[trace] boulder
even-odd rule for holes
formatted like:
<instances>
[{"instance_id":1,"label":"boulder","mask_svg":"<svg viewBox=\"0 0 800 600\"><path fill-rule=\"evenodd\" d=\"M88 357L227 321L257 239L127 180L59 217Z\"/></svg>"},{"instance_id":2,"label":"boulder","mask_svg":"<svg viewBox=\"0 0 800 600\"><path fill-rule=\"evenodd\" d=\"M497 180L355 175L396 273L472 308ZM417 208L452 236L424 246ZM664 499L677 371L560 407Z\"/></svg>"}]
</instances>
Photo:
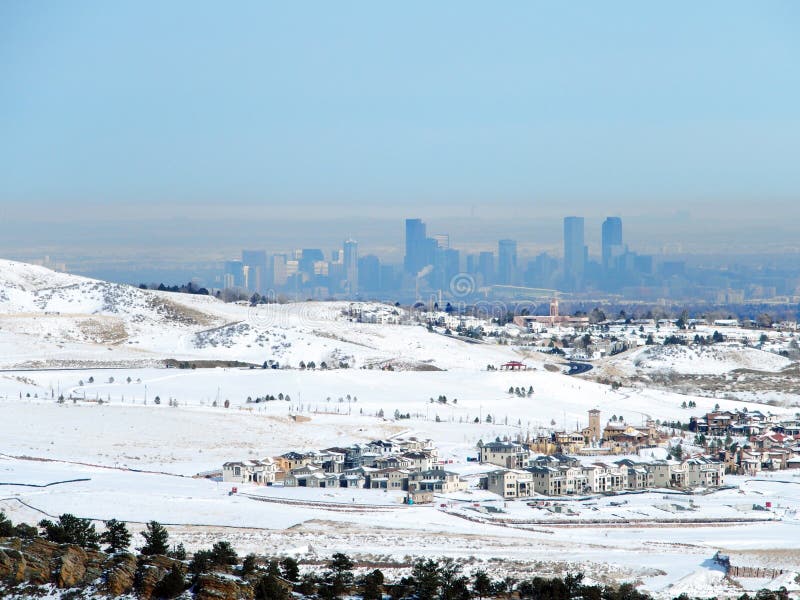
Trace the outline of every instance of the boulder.
<instances>
[{"instance_id":1,"label":"boulder","mask_svg":"<svg viewBox=\"0 0 800 600\"><path fill-rule=\"evenodd\" d=\"M62 588L71 588L83 583L86 574L87 558L87 554L81 547L74 545L67 545L62 548L62 554L56 559L55 580L57 587Z\"/></svg>"},{"instance_id":2,"label":"boulder","mask_svg":"<svg viewBox=\"0 0 800 600\"><path fill-rule=\"evenodd\" d=\"M99 589L106 595L112 597L117 597L129 593L133 590L134 586L137 569L137 557L130 553L124 552L109 556L103 566L103 582Z\"/></svg>"},{"instance_id":3,"label":"boulder","mask_svg":"<svg viewBox=\"0 0 800 600\"><path fill-rule=\"evenodd\" d=\"M148 600L153 597L154 591L157 585L166 575L176 563L182 565L181 561L164 556L158 555L140 557L135 575L135 585L138 596L144 600Z\"/></svg>"},{"instance_id":4,"label":"boulder","mask_svg":"<svg viewBox=\"0 0 800 600\"><path fill-rule=\"evenodd\" d=\"M27 582L36 585L43 585L51 582L52 574L52 563L59 550L59 545L39 538L35 538L31 540L9 539L0 550L0 580L15 584Z\"/></svg>"},{"instance_id":5,"label":"boulder","mask_svg":"<svg viewBox=\"0 0 800 600\"><path fill-rule=\"evenodd\" d=\"M204 574L199 576L195 584L194 590L195 600L252 600L254 596L253 588L245 582L228 577L212 574Z\"/></svg>"}]
</instances>

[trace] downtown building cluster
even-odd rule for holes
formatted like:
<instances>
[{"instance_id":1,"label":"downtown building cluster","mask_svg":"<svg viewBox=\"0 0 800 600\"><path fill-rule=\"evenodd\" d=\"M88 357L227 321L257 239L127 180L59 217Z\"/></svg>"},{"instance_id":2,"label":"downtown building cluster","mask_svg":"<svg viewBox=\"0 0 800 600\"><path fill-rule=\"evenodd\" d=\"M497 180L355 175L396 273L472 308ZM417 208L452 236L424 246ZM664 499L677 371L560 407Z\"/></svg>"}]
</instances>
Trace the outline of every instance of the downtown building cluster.
<instances>
[{"instance_id":1,"label":"downtown building cluster","mask_svg":"<svg viewBox=\"0 0 800 600\"><path fill-rule=\"evenodd\" d=\"M448 233L429 234L426 224L418 218L405 220L405 250L402 264L386 264L375 254L359 255L358 241L349 238L339 247L327 253L318 248L305 248L270 255L264 250L242 250L241 258L225 261L220 283L220 288L265 296L276 294L306 298L407 298L413 295L415 300L432 293L448 298L462 298L481 293L485 295L492 288L515 287L556 288L566 291L581 291L587 283L622 282L618 274L645 275L652 271L652 257L642 257L627 250L622 241L622 220L618 217L609 217L602 225L602 256L600 262L591 261L584 239L584 221L582 217L565 217L564 222L563 261L544 252L523 264L519 259L517 239L498 240L496 251L465 252L451 246Z\"/></svg>"}]
</instances>

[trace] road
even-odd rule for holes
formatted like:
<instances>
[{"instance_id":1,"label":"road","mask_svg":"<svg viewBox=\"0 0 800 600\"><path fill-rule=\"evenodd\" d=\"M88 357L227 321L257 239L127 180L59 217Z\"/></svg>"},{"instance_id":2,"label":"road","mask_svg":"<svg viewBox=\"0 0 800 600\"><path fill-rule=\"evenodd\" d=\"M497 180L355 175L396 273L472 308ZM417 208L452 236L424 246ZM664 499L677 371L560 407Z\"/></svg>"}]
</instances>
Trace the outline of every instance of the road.
<instances>
[{"instance_id":1,"label":"road","mask_svg":"<svg viewBox=\"0 0 800 600\"><path fill-rule=\"evenodd\" d=\"M568 364L569 368L568 375L577 375L585 373L591 370L593 367L591 364L582 362L569 362Z\"/></svg>"}]
</instances>

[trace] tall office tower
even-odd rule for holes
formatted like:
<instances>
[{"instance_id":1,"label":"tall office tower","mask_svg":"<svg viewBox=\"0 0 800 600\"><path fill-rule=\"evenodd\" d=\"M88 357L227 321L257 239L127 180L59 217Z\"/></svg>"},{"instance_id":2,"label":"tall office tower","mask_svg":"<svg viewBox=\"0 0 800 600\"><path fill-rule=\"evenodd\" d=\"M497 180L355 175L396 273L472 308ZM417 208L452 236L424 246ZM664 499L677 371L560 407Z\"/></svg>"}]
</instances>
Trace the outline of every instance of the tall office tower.
<instances>
[{"instance_id":1,"label":"tall office tower","mask_svg":"<svg viewBox=\"0 0 800 600\"><path fill-rule=\"evenodd\" d=\"M495 265L494 254L489 251L481 251L478 257L478 272L482 279L482 285L487 286L493 284L495 279Z\"/></svg>"},{"instance_id":2,"label":"tall office tower","mask_svg":"<svg viewBox=\"0 0 800 600\"><path fill-rule=\"evenodd\" d=\"M618 256L623 252L622 237L622 221L620 217L607 217L602 225L602 265L604 270L609 271L613 266L614 258Z\"/></svg>"},{"instance_id":3,"label":"tall office tower","mask_svg":"<svg viewBox=\"0 0 800 600\"><path fill-rule=\"evenodd\" d=\"M450 249L450 245L449 234L438 234L431 236L436 242L437 249L438 248Z\"/></svg>"},{"instance_id":4,"label":"tall office tower","mask_svg":"<svg viewBox=\"0 0 800 600\"><path fill-rule=\"evenodd\" d=\"M566 283L573 289L578 289L582 288L585 265L586 251L584 241L584 221L583 217L576 217L573 216L564 218L564 271Z\"/></svg>"},{"instance_id":5,"label":"tall office tower","mask_svg":"<svg viewBox=\"0 0 800 600\"><path fill-rule=\"evenodd\" d=\"M224 288L244 288L246 284L245 281L245 271L243 263L241 260L230 260L224 262L223 285Z\"/></svg>"},{"instance_id":6,"label":"tall office tower","mask_svg":"<svg viewBox=\"0 0 800 600\"><path fill-rule=\"evenodd\" d=\"M261 293L266 293L267 283L267 256L265 250L242 250L242 262L244 266L248 268L248 290Z\"/></svg>"},{"instance_id":7,"label":"tall office tower","mask_svg":"<svg viewBox=\"0 0 800 600\"><path fill-rule=\"evenodd\" d=\"M517 244L515 240L504 239L498 242L498 259L497 282L502 285L514 285L516 282L517 260Z\"/></svg>"},{"instance_id":8,"label":"tall office tower","mask_svg":"<svg viewBox=\"0 0 800 600\"><path fill-rule=\"evenodd\" d=\"M324 261L324 255L321 249L311 249L305 248L300 251L299 266L299 270L306 275L314 275L314 263L321 261Z\"/></svg>"},{"instance_id":9,"label":"tall office tower","mask_svg":"<svg viewBox=\"0 0 800 600\"><path fill-rule=\"evenodd\" d=\"M274 254L272 258L273 286L280 287L286 285L288 277L287 266L287 256L284 254Z\"/></svg>"},{"instance_id":10,"label":"tall office tower","mask_svg":"<svg viewBox=\"0 0 800 600\"><path fill-rule=\"evenodd\" d=\"M352 297L358 293L358 266L358 244L355 240L349 239L343 243L343 260L345 273L346 287L348 295Z\"/></svg>"},{"instance_id":11,"label":"tall office tower","mask_svg":"<svg viewBox=\"0 0 800 600\"><path fill-rule=\"evenodd\" d=\"M426 234L426 227L421 219L406 219L405 226L405 248L404 269L408 274L415 275L428 264L427 257Z\"/></svg>"},{"instance_id":12,"label":"tall office tower","mask_svg":"<svg viewBox=\"0 0 800 600\"><path fill-rule=\"evenodd\" d=\"M358 272L359 286L360 290L365 290L373 292L380 290L381 284L381 266L380 259L374 255L367 255L358 259Z\"/></svg>"}]
</instances>

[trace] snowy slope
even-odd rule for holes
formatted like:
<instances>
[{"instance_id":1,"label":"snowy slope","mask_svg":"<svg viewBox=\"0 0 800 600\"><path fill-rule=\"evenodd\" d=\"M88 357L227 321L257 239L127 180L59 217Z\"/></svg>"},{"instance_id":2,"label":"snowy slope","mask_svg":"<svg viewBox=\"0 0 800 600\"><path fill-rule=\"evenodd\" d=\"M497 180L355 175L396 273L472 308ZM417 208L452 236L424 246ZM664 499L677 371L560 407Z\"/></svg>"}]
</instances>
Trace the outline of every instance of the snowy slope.
<instances>
[{"instance_id":1,"label":"snowy slope","mask_svg":"<svg viewBox=\"0 0 800 600\"><path fill-rule=\"evenodd\" d=\"M681 374L704 374L715 375L727 373L737 369L749 369L770 372L777 372L792 364L789 359L779 355L748 347L721 345L705 346L653 345L644 347L619 359L614 359L610 362L630 374L638 372L649 373L661 371L669 371Z\"/></svg>"},{"instance_id":2,"label":"snowy slope","mask_svg":"<svg viewBox=\"0 0 800 600\"><path fill-rule=\"evenodd\" d=\"M377 368L389 366L397 370L435 368L483 368L488 364L519 358L513 350L493 345L475 345L464 353L464 342L428 331L419 325L373 324L360 322L346 313L353 306L371 317L408 321L402 309L374 303L312 302L252 307L240 304L227 304L210 297L152 291L53 272L42 267L0 260L0 367L143 366L168 359L180 360L240 361L261 364L269 359L294 368L302 362L320 365Z\"/></svg>"}]
</instances>

